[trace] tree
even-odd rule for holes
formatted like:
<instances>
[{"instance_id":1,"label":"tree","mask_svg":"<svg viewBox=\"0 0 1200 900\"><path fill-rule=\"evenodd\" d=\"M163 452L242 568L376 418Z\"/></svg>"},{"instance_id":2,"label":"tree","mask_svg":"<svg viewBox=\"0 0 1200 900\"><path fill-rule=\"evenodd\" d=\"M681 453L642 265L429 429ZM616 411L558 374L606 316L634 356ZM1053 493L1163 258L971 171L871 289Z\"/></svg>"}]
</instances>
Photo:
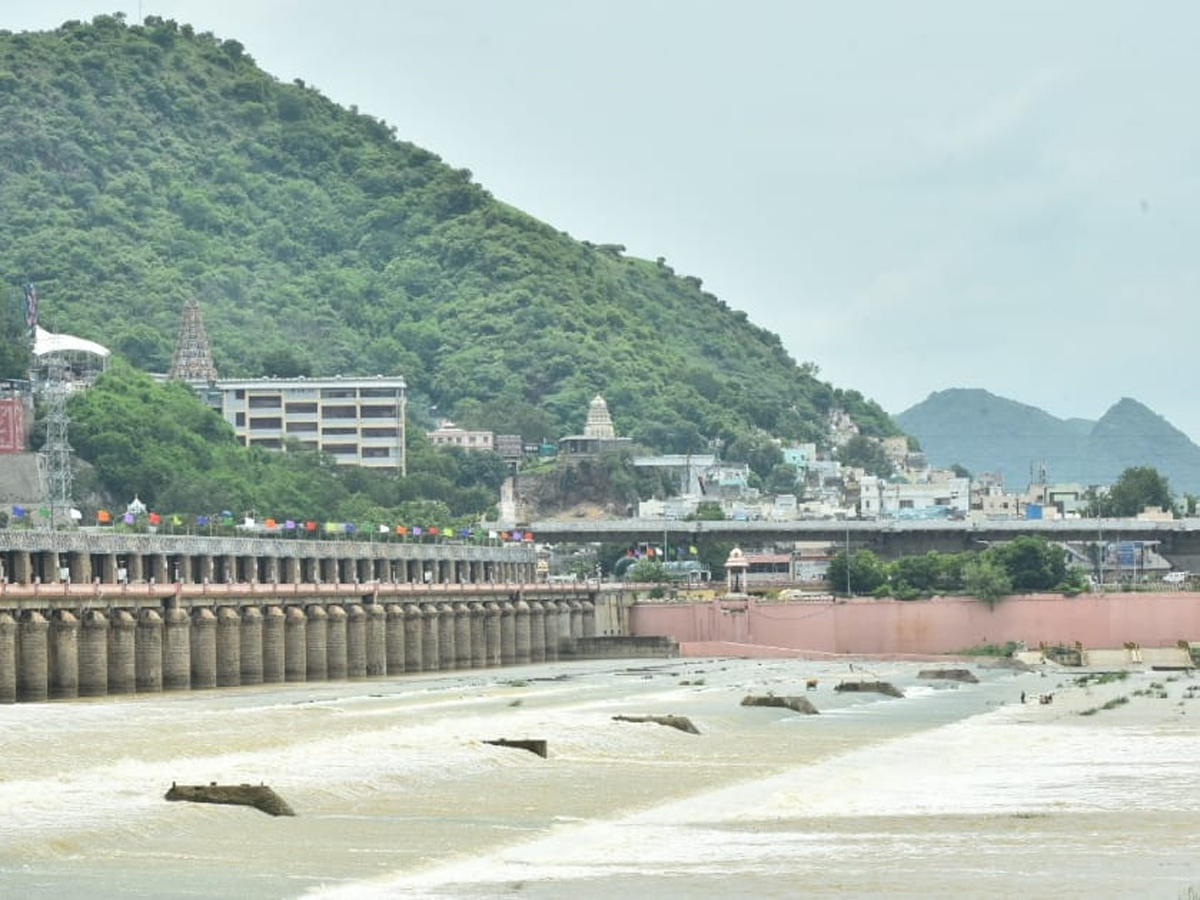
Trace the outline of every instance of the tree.
<instances>
[{"instance_id":1,"label":"tree","mask_svg":"<svg viewBox=\"0 0 1200 900\"><path fill-rule=\"evenodd\" d=\"M993 605L1012 591L1012 584L1006 572L999 562L985 553L977 556L965 564L963 572L965 589L967 593Z\"/></svg>"},{"instance_id":2,"label":"tree","mask_svg":"<svg viewBox=\"0 0 1200 900\"><path fill-rule=\"evenodd\" d=\"M726 456L729 460L747 463L753 473L766 480L775 466L783 462L783 453L777 442L765 431L755 431L738 437L727 447Z\"/></svg>"},{"instance_id":3,"label":"tree","mask_svg":"<svg viewBox=\"0 0 1200 900\"><path fill-rule=\"evenodd\" d=\"M996 562L1005 572L1013 589L1023 591L1040 591L1051 590L1063 584L1067 574L1066 551L1062 546L1050 543L1042 536L1020 536L1012 541L992 547L982 555Z\"/></svg>"},{"instance_id":4,"label":"tree","mask_svg":"<svg viewBox=\"0 0 1200 900\"><path fill-rule=\"evenodd\" d=\"M857 551L848 557L846 551L841 551L831 560L827 575L832 591L836 593L847 592L851 594L871 594L887 582L886 568L873 551L863 549Z\"/></svg>"},{"instance_id":5,"label":"tree","mask_svg":"<svg viewBox=\"0 0 1200 900\"><path fill-rule=\"evenodd\" d=\"M697 504L696 510L685 517L685 521L722 521L726 518L723 510L719 502L713 501L702 501Z\"/></svg>"},{"instance_id":6,"label":"tree","mask_svg":"<svg viewBox=\"0 0 1200 900\"><path fill-rule=\"evenodd\" d=\"M929 596L935 593L948 593L961 590L963 585L963 568L967 554L950 554L930 551L922 555L901 557L888 566L888 573L894 596L903 599L909 599L919 596Z\"/></svg>"},{"instance_id":7,"label":"tree","mask_svg":"<svg viewBox=\"0 0 1200 900\"><path fill-rule=\"evenodd\" d=\"M861 435L854 435L838 450L838 457L843 466L862 468L869 474L884 478L891 476L894 471L894 466L879 440Z\"/></svg>"},{"instance_id":8,"label":"tree","mask_svg":"<svg viewBox=\"0 0 1200 900\"><path fill-rule=\"evenodd\" d=\"M639 582L648 582L661 583L669 581L669 575L661 562L644 557L627 569L626 576L630 581Z\"/></svg>"},{"instance_id":9,"label":"tree","mask_svg":"<svg viewBox=\"0 0 1200 900\"><path fill-rule=\"evenodd\" d=\"M32 358L32 343L28 334L28 328L21 314L21 302L15 299L10 303L7 298L0 298L0 379L25 379L29 377Z\"/></svg>"},{"instance_id":10,"label":"tree","mask_svg":"<svg viewBox=\"0 0 1200 900\"><path fill-rule=\"evenodd\" d=\"M779 463L773 467L764 483L764 488L767 493L776 495L795 493L797 488L797 470L793 465L786 463Z\"/></svg>"},{"instance_id":11,"label":"tree","mask_svg":"<svg viewBox=\"0 0 1200 900\"><path fill-rule=\"evenodd\" d=\"M1092 512L1107 517L1134 517L1149 508L1174 509L1174 501L1167 479L1151 466L1127 467L1104 496L1099 497Z\"/></svg>"},{"instance_id":12,"label":"tree","mask_svg":"<svg viewBox=\"0 0 1200 900\"><path fill-rule=\"evenodd\" d=\"M263 354L261 362L262 375L266 377L288 378L307 377L312 376L312 364L310 359L300 357L290 346L269 350Z\"/></svg>"}]
</instances>

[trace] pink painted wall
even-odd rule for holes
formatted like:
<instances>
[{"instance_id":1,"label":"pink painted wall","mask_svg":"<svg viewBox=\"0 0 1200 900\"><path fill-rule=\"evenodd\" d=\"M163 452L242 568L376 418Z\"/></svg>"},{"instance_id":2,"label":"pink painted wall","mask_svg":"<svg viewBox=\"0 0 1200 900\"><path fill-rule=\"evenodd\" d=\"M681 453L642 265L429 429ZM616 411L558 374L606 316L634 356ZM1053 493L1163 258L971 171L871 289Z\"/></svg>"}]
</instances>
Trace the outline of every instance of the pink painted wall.
<instances>
[{"instance_id":1,"label":"pink painted wall","mask_svg":"<svg viewBox=\"0 0 1200 900\"><path fill-rule=\"evenodd\" d=\"M0 398L0 453L15 453L24 451L26 434L25 421L25 406L20 397Z\"/></svg>"},{"instance_id":2,"label":"pink painted wall","mask_svg":"<svg viewBox=\"0 0 1200 900\"><path fill-rule=\"evenodd\" d=\"M1082 596L1036 595L1004 598L993 608L980 601L962 598L937 598L921 601L859 598L837 601L758 602L754 600L718 600L701 603L637 603L630 611L630 626L633 636L664 635L682 642L727 642L847 654L946 653L984 644L1023 641L1033 649L1041 643L1073 645L1077 641L1091 648L1114 647L1133 641L1145 647L1174 647L1179 640L1200 641L1200 593L1132 593Z\"/></svg>"}]
</instances>

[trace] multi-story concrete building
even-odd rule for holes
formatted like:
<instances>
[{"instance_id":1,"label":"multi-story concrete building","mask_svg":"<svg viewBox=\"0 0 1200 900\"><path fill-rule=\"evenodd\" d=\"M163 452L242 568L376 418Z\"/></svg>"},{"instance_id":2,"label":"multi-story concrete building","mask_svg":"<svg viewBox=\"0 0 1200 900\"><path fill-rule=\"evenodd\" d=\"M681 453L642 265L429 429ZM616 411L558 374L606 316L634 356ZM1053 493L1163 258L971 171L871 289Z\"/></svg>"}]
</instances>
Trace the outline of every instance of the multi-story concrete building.
<instances>
[{"instance_id":1,"label":"multi-story concrete building","mask_svg":"<svg viewBox=\"0 0 1200 900\"><path fill-rule=\"evenodd\" d=\"M970 510L970 482L968 478L952 477L941 480L915 484L895 482L889 483L874 476L866 475L860 481L860 515L864 518L924 518L944 515L957 518L965 518Z\"/></svg>"},{"instance_id":2,"label":"multi-story concrete building","mask_svg":"<svg viewBox=\"0 0 1200 900\"><path fill-rule=\"evenodd\" d=\"M220 379L204 391L245 445L283 450L292 441L301 448L329 454L340 464L395 470L406 475L405 435L406 383L402 377L337 377L329 378L294 378Z\"/></svg>"}]
</instances>

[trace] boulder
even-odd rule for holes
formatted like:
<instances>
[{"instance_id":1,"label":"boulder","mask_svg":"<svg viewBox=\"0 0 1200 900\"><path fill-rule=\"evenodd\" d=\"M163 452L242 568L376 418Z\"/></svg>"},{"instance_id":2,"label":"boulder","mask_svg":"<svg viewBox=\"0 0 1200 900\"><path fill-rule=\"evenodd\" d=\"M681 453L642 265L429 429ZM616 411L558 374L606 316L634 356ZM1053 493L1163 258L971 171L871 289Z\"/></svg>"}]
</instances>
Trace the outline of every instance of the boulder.
<instances>
[{"instance_id":1,"label":"boulder","mask_svg":"<svg viewBox=\"0 0 1200 900\"><path fill-rule=\"evenodd\" d=\"M502 739L484 740L483 743L491 745L527 750L543 758L547 758L548 752L548 745L546 740L542 739Z\"/></svg>"},{"instance_id":2,"label":"boulder","mask_svg":"<svg viewBox=\"0 0 1200 900\"><path fill-rule=\"evenodd\" d=\"M653 723L672 727L687 733L699 735L701 733L687 717L675 715L650 715L636 716L616 715L611 718L616 721L639 723Z\"/></svg>"},{"instance_id":3,"label":"boulder","mask_svg":"<svg viewBox=\"0 0 1200 900\"><path fill-rule=\"evenodd\" d=\"M904 693L890 683L882 681L844 681L835 686L835 691L842 692L876 692L888 696L900 698L904 697Z\"/></svg>"},{"instance_id":4,"label":"boulder","mask_svg":"<svg viewBox=\"0 0 1200 900\"><path fill-rule=\"evenodd\" d=\"M173 783L164 798L169 801L183 801L229 805L237 805L250 806L273 816L295 816L294 812L286 802L269 787L262 785L255 786L247 784L235 785L219 785L214 782L207 785L180 785Z\"/></svg>"},{"instance_id":5,"label":"boulder","mask_svg":"<svg viewBox=\"0 0 1200 900\"><path fill-rule=\"evenodd\" d=\"M942 669L923 669L918 674L918 679L939 680L950 680L968 683L978 683L978 679L970 670L961 668L944 668Z\"/></svg>"},{"instance_id":6,"label":"boulder","mask_svg":"<svg viewBox=\"0 0 1200 900\"><path fill-rule=\"evenodd\" d=\"M753 695L747 695L741 702L741 706L780 707L789 709L795 712L810 715L820 714L819 712L807 698L799 696Z\"/></svg>"}]
</instances>

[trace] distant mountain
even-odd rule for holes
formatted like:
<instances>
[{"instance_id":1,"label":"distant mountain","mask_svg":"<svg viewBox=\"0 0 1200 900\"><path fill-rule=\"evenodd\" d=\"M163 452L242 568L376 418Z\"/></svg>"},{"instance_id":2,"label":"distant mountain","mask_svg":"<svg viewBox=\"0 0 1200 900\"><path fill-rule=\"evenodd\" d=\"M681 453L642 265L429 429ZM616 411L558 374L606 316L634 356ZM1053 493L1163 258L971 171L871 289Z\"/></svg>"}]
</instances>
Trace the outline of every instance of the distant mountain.
<instances>
[{"instance_id":1,"label":"distant mountain","mask_svg":"<svg viewBox=\"0 0 1200 900\"><path fill-rule=\"evenodd\" d=\"M1111 484L1126 467L1150 465L1168 478L1173 493L1200 493L1200 447L1162 417L1134 399L1123 398L1096 421L1057 418L1042 410L977 389L951 389L933 393L924 401L894 417L902 429L919 440L931 465L944 467L957 463L974 473L993 472L1001 474L1009 488L1022 488L1044 469L1048 481L1089 484Z\"/></svg>"}]
</instances>

